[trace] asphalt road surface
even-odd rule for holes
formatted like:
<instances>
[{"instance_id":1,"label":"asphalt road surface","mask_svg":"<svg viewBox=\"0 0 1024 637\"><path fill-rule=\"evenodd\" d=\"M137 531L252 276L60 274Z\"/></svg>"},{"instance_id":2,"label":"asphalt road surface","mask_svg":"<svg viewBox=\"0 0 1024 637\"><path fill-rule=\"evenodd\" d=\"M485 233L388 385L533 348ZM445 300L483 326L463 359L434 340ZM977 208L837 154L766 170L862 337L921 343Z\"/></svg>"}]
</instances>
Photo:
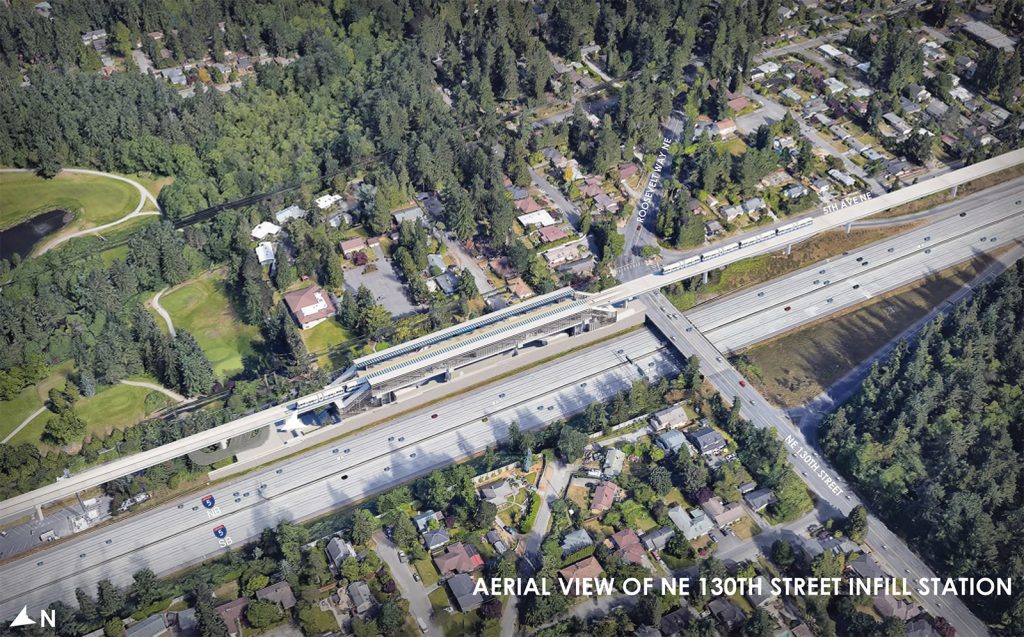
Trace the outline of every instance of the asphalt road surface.
<instances>
[{"instance_id":1,"label":"asphalt road surface","mask_svg":"<svg viewBox=\"0 0 1024 637\"><path fill-rule=\"evenodd\" d=\"M649 317L684 356L696 354L700 359L702 373L726 400L741 398L741 415L759 427L773 427L787 446L790 461L817 499L818 510L825 516L847 515L854 506L862 503L823 456L810 446L800 431L781 410L774 407L746 382L739 373L685 316L680 315L661 293L648 293L640 297L647 308ZM876 517L869 515L868 545L873 549L872 554L892 576L913 578L935 577L931 569ZM987 628L957 597L932 595L920 598L923 607L933 615L945 617L956 628L958 635L971 636L989 635Z\"/></svg>"},{"instance_id":2,"label":"asphalt road surface","mask_svg":"<svg viewBox=\"0 0 1024 637\"><path fill-rule=\"evenodd\" d=\"M859 250L815 265L764 285L752 288L687 313L687 317L721 352L734 352L842 309L860 304L874 297L944 270L981 254L1024 239L1024 205L1013 203L1024 200L1024 188L1018 188L1016 194L995 199L983 205L965 202L958 214L879 242Z\"/></svg>"},{"instance_id":3,"label":"asphalt road surface","mask_svg":"<svg viewBox=\"0 0 1024 637\"><path fill-rule=\"evenodd\" d=\"M280 521L306 519L355 502L439 467L448 466L505 438L510 424L517 421L523 430L533 429L584 409L590 402L607 400L639 378L655 380L679 369L675 354L646 329L604 343L396 420L214 488L215 508L207 510L200 501L202 494L172 503L60 543L43 552L6 563L0 570L0 618L13 617L26 603L33 612L58 599L73 603L76 586L92 592L99 580L106 578L118 585L128 585L134 572L147 567L162 575L223 553L225 544L237 546ZM214 529L223 525L223 539L217 538Z\"/></svg>"}]
</instances>

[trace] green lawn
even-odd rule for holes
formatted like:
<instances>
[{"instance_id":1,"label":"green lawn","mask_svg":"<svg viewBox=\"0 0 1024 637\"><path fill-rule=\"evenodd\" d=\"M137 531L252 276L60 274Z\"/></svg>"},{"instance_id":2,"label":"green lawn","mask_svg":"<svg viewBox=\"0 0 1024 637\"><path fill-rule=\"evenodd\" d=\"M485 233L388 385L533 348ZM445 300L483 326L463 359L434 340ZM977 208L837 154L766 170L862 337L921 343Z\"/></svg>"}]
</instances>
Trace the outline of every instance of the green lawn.
<instances>
[{"instance_id":1,"label":"green lawn","mask_svg":"<svg viewBox=\"0 0 1024 637\"><path fill-rule=\"evenodd\" d=\"M443 611L449 604L447 593L443 586L432 590L428 595L428 597L434 610Z\"/></svg>"},{"instance_id":2,"label":"green lawn","mask_svg":"<svg viewBox=\"0 0 1024 637\"><path fill-rule=\"evenodd\" d=\"M100 390L92 397L79 399L75 405L75 411L86 423L86 438L96 434L105 435L115 429L124 429L140 422L147 417L145 401L147 395L153 391L146 388L118 384ZM39 443L51 412L47 411L39 415L17 434L10 442L14 444L26 442L35 444ZM171 400L165 396L160 405L167 405Z\"/></svg>"},{"instance_id":3,"label":"green lawn","mask_svg":"<svg viewBox=\"0 0 1024 637\"><path fill-rule=\"evenodd\" d=\"M308 351L315 356L318 366L324 369L332 370L344 363L344 352L337 352L332 355L325 353L328 349L339 344L347 342L353 339L351 333L346 329L333 317L310 329L299 331Z\"/></svg>"},{"instance_id":4,"label":"green lawn","mask_svg":"<svg viewBox=\"0 0 1024 637\"><path fill-rule=\"evenodd\" d=\"M185 330L192 334L212 364L215 377L222 380L227 379L243 370L243 358L254 351L253 345L260 337L258 327L243 324L237 317L227 297L224 269L191 281L161 297L160 303L172 318L175 328ZM164 322L157 316L158 323Z\"/></svg>"},{"instance_id":5,"label":"green lawn","mask_svg":"<svg viewBox=\"0 0 1024 637\"><path fill-rule=\"evenodd\" d=\"M10 227L39 213L55 209L66 209L76 214L76 218L64 231L92 227L113 221L134 210L139 201L138 191L130 184L103 176L63 173L48 181L31 173L0 173L0 228Z\"/></svg>"},{"instance_id":6,"label":"green lawn","mask_svg":"<svg viewBox=\"0 0 1024 637\"><path fill-rule=\"evenodd\" d=\"M437 571L432 563L429 559L415 560L413 564L421 579L423 586L428 587L438 583L439 579Z\"/></svg>"},{"instance_id":7,"label":"green lawn","mask_svg":"<svg viewBox=\"0 0 1024 637\"><path fill-rule=\"evenodd\" d=\"M25 388L13 399L9 401L0 401L0 441L13 430L29 415L43 405L47 399L49 390L55 387L62 387L74 364L69 361L53 370L50 376L35 385ZM42 413L25 429L30 428L40 420L45 425L46 413ZM14 442L20 439L20 435L10 442Z\"/></svg>"},{"instance_id":8,"label":"green lawn","mask_svg":"<svg viewBox=\"0 0 1024 637\"><path fill-rule=\"evenodd\" d=\"M643 506L636 502L631 500L622 501L621 507L624 520L629 527L643 532L648 531L656 527L657 523Z\"/></svg>"}]
</instances>

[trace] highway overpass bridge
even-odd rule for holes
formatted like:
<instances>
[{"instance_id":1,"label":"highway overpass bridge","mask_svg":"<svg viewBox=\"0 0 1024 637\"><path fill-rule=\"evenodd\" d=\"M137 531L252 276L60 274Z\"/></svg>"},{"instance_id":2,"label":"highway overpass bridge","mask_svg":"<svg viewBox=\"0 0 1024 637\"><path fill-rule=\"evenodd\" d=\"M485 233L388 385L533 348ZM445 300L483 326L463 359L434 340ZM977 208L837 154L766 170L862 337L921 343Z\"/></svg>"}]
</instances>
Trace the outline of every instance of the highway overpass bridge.
<instances>
[{"instance_id":1,"label":"highway overpass bridge","mask_svg":"<svg viewBox=\"0 0 1024 637\"><path fill-rule=\"evenodd\" d=\"M295 399L168 444L86 470L40 489L0 502L0 520L29 511L177 457L212 446L267 426L288 427L305 412L332 406L343 415L399 399L404 392L432 380L450 378L473 363L500 355L514 354L518 349L563 333L572 336L618 320L624 304L644 294L746 258L785 249L820 232L845 227L854 221L964 184L1024 163L1024 148L859 203L806 216L814 221L784 234L766 236L764 227L746 236L733 237L708 248L715 256L677 265L667 274L650 274L591 295L564 288L358 359L345 373L321 391Z\"/></svg>"}]
</instances>

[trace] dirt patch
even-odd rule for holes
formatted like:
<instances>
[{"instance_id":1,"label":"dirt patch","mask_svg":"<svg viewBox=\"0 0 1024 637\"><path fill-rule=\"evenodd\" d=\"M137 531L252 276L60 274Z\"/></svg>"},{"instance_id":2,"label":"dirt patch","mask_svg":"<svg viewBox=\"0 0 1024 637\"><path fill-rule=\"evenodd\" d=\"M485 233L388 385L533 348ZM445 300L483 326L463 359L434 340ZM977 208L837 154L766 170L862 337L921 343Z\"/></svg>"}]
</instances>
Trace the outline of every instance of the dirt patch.
<instances>
[{"instance_id":1,"label":"dirt patch","mask_svg":"<svg viewBox=\"0 0 1024 637\"><path fill-rule=\"evenodd\" d=\"M915 213L952 201L1016 178L1024 176L1024 165L1018 165L961 185L957 190L957 197L953 196L951 191L947 190L867 217L867 220L892 218Z\"/></svg>"},{"instance_id":2,"label":"dirt patch","mask_svg":"<svg viewBox=\"0 0 1024 637\"><path fill-rule=\"evenodd\" d=\"M974 278L992 262L992 256L985 255L958 265L872 300L823 319L804 328L758 345L744 353L744 357L760 370L760 380L750 377L765 396L777 403L787 407L801 405L818 395L895 337L926 315L934 308Z\"/></svg>"}]
</instances>

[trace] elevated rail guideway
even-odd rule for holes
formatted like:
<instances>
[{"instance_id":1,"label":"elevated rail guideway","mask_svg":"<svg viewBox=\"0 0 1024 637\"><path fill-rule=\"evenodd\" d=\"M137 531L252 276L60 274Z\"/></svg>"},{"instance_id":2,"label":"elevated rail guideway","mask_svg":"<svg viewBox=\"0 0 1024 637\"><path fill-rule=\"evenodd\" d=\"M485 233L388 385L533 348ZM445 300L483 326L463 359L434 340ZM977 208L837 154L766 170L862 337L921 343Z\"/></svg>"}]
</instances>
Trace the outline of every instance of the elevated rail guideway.
<instances>
[{"instance_id":1,"label":"elevated rail guideway","mask_svg":"<svg viewBox=\"0 0 1024 637\"><path fill-rule=\"evenodd\" d=\"M739 260L784 249L824 231L845 227L857 220L958 186L1024 163L1024 148L867 200L792 220L771 229L761 228L747 235L710 245L704 253L664 266L661 272L647 275L590 296L565 288L356 360L348 370L323 390L280 404L157 448L97 466L28 493L0 502L0 520L40 507L154 465L265 427L280 425L307 412L333 403L341 414L366 407L366 403L384 403L395 399L395 391L443 375L447 378L458 368L500 353L513 352L523 345L563 331L574 335L617 319L620 311L615 306L678 281L694 277Z\"/></svg>"}]
</instances>

